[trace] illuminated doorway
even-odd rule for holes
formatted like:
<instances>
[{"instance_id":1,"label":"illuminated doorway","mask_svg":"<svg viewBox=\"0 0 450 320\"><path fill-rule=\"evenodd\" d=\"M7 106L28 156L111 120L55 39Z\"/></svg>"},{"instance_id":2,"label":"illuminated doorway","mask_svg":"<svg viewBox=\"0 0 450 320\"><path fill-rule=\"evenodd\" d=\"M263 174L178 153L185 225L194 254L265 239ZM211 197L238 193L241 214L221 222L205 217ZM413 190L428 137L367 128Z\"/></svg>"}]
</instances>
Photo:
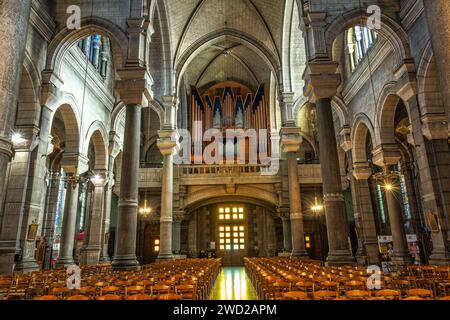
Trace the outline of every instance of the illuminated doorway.
<instances>
[{"instance_id":1,"label":"illuminated doorway","mask_svg":"<svg viewBox=\"0 0 450 320\"><path fill-rule=\"evenodd\" d=\"M234 205L224 205L218 207L217 218L217 230L216 243L218 243L216 250L218 256L222 258L224 266L238 266L243 265L243 260L248 251L248 233L247 214L244 206Z\"/></svg>"}]
</instances>

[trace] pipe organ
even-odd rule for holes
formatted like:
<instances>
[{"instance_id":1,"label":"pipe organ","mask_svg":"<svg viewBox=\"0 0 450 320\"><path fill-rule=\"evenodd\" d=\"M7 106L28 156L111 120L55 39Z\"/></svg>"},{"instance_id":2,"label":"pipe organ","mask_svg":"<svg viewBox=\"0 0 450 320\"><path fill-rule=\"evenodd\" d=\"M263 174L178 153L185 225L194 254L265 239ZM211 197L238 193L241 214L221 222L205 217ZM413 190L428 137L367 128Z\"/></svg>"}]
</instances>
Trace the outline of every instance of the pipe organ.
<instances>
[{"instance_id":1,"label":"pipe organ","mask_svg":"<svg viewBox=\"0 0 450 320\"><path fill-rule=\"evenodd\" d=\"M270 152L269 133L269 100L263 82L254 94L248 87L232 81L227 81L222 83L215 85L204 92L204 94L200 94L196 87L191 87L191 97L190 101L191 105L190 130L192 134L194 159L197 159L205 145L202 138L207 130L213 129L221 132L225 139L227 130L243 130L245 134L252 134L256 133L257 147L260 163L263 157L267 158ZM246 163L249 158L249 148L254 146L248 138L246 141Z\"/></svg>"}]
</instances>

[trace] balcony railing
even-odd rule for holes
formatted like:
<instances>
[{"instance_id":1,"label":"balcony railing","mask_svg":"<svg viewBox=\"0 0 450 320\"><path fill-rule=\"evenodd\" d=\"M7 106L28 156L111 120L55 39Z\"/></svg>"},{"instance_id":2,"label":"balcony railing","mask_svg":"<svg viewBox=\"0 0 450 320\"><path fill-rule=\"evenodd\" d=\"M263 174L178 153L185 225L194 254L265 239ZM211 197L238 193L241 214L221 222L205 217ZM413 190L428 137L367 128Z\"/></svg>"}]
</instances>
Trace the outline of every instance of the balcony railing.
<instances>
[{"instance_id":1,"label":"balcony railing","mask_svg":"<svg viewBox=\"0 0 450 320\"><path fill-rule=\"evenodd\" d=\"M271 167L266 165L233 164L223 164L221 165L182 165L178 166L180 171L180 176L185 177L199 175L229 176L252 175L261 175L263 170Z\"/></svg>"}]
</instances>

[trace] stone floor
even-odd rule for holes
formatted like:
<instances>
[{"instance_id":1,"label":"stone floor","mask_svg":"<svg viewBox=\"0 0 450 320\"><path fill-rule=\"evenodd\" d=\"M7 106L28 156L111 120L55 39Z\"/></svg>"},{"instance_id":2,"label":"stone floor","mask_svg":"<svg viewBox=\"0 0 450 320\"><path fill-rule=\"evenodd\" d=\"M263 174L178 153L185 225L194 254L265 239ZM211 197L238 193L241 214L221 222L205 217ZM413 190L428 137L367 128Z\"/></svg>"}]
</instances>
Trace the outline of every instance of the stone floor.
<instances>
[{"instance_id":1,"label":"stone floor","mask_svg":"<svg viewBox=\"0 0 450 320\"><path fill-rule=\"evenodd\" d=\"M257 294L248 276L245 271L245 267L224 267L221 271L215 283L210 296L210 300L258 300Z\"/></svg>"}]
</instances>

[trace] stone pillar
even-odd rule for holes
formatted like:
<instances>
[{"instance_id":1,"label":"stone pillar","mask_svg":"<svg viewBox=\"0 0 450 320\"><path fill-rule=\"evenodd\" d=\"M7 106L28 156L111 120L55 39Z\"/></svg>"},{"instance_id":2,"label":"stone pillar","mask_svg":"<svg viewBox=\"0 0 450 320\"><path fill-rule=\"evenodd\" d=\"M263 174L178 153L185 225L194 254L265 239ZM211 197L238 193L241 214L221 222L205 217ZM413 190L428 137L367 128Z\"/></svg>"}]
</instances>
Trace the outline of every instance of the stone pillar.
<instances>
[{"instance_id":1,"label":"stone pillar","mask_svg":"<svg viewBox=\"0 0 450 320\"><path fill-rule=\"evenodd\" d=\"M0 100L0 177L7 177L8 164L12 156L12 144L10 140L14 124L19 88L22 72L30 11L32 0L16 1L8 0L0 2ZM3 271L10 273L14 263L15 247L11 253L11 246L7 244L0 244L0 273ZM5 197L6 179L2 179L0 183L0 221L2 220L3 210L3 205ZM1 270L4 268L8 270Z\"/></svg>"},{"instance_id":2,"label":"stone pillar","mask_svg":"<svg viewBox=\"0 0 450 320\"><path fill-rule=\"evenodd\" d=\"M75 233L78 203L79 180L72 174L67 177L66 195L64 209L64 214L62 223L61 236L59 255L56 265L59 268L63 268L68 266L74 264L74 249Z\"/></svg>"},{"instance_id":3,"label":"stone pillar","mask_svg":"<svg viewBox=\"0 0 450 320\"><path fill-rule=\"evenodd\" d=\"M197 240L197 212L195 211L190 213L192 214L191 215L189 220L188 231L188 253L190 258L194 258L198 257Z\"/></svg>"},{"instance_id":4,"label":"stone pillar","mask_svg":"<svg viewBox=\"0 0 450 320\"><path fill-rule=\"evenodd\" d=\"M450 29L446 27L450 18L450 2L446 0L423 0L423 5L428 26L428 31L431 37L431 44L433 49L433 53L435 58L436 68L439 78L440 89L442 96L442 101L445 106L445 110L450 110L450 53L448 49L450 46ZM447 112L447 121L450 121L450 113Z\"/></svg>"},{"instance_id":5,"label":"stone pillar","mask_svg":"<svg viewBox=\"0 0 450 320\"><path fill-rule=\"evenodd\" d=\"M81 251L81 260L83 265L95 265L99 263L103 244L104 235L102 232L103 221L105 206L105 188L107 181L104 173L102 173L90 180L94 187L92 197L92 205L89 217L89 222L85 224L88 226L85 230L84 237L85 235L85 244Z\"/></svg>"},{"instance_id":6,"label":"stone pillar","mask_svg":"<svg viewBox=\"0 0 450 320\"><path fill-rule=\"evenodd\" d=\"M331 99L325 98L317 100L317 113L318 131L320 151L320 158L323 184L324 200L326 217L329 248L329 254L326 260L331 264L352 263L353 259L348 239L349 235L349 231L344 199L342 191L340 171L335 132L331 106Z\"/></svg>"},{"instance_id":7,"label":"stone pillar","mask_svg":"<svg viewBox=\"0 0 450 320\"><path fill-rule=\"evenodd\" d=\"M168 130L163 130L158 132L160 137L157 143L160 150L164 158L162 181L161 206L160 231L160 250L158 259L173 259L172 240L173 205L173 155L177 146L176 131Z\"/></svg>"},{"instance_id":8,"label":"stone pillar","mask_svg":"<svg viewBox=\"0 0 450 320\"><path fill-rule=\"evenodd\" d=\"M392 260L395 265L405 265L412 264L412 260L407 241L402 210L403 203L400 188L399 177L397 176L389 181L390 186L389 188L385 186L385 193L387 204L390 224L393 241L393 251ZM389 168L385 168L386 171L389 171Z\"/></svg>"},{"instance_id":9,"label":"stone pillar","mask_svg":"<svg viewBox=\"0 0 450 320\"><path fill-rule=\"evenodd\" d=\"M400 178L397 172L392 169L397 164L401 158L401 156L396 143L386 143L376 147L373 151L373 163L378 166L383 168L384 172L383 180L380 182L383 184L387 205L391 231L393 240L393 251L392 260L395 265L407 265L412 263L412 257L409 251L406 235L402 210L403 200L401 195Z\"/></svg>"},{"instance_id":10,"label":"stone pillar","mask_svg":"<svg viewBox=\"0 0 450 320\"><path fill-rule=\"evenodd\" d=\"M292 241L292 256L297 257L308 257L305 247L303 220L300 191L300 186L298 176L297 153L301 142L300 129L295 127L289 128L281 128L281 135L282 139L281 141L283 152L286 153L287 158L288 174L289 194L290 212L290 221Z\"/></svg>"},{"instance_id":11,"label":"stone pillar","mask_svg":"<svg viewBox=\"0 0 450 320\"><path fill-rule=\"evenodd\" d=\"M277 245L276 244L276 233L274 220L270 212L264 209L261 210L264 215L265 221L265 230L267 245L267 253L269 257L274 257L276 254Z\"/></svg>"},{"instance_id":12,"label":"stone pillar","mask_svg":"<svg viewBox=\"0 0 450 320\"><path fill-rule=\"evenodd\" d=\"M53 245L54 241L55 227L55 223L58 201L58 197L60 189L60 177L58 173L52 173L49 178L49 183L47 189L45 212L43 222L43 226L42 235L46 238L47 242L47 246L44 261L43 269L50 269L50 265Z\"/></svg>"},{"instance_id":13,"label":"stone pillar","mask_svg":"<svg viewBox=\"0 0 450 320\"><path fill-rule=\"evenodd\" d=\"M136 257L136 239L137 225L138 203L138 180L141 126L141 106L137 104L128 104L126 107L126 116L123 154L120 185L120 195L118 207L117 227L115 243L115 250L112 265L115 270L136 270L139 264Z\"/></svg>"},{"instance_id":14,"label":"stone pillar","mask_svg":"<svg viewBox=\"0 0 450 320\"><path fill-rule=\"evenodd\" d=\"M419 175L419 186L424 216L435 217L439 225L437 229L432 230L431 236L433 244L433 250L430 256L429 263L440 265L448 265L450 262L450 246L448 238L448 220L450 213L450 184L445 182L450 178L450 170L447 169L450 162L450 154L448 150L448 126L446 123L445 115L439 114L420 114L420 110L417 97L413 91L410 98L406 99L409 107L411 120L411 133L408 137L408 142L414 146L414 158L415 158ZM447 66L441 65L439 70L447 68ZM431 227L428 220L427 222L428 227Z\"/></svg>"},{"instance_id":15,"label":"stone pillar","mask_svg":"<svg viewBox=\"0 0 450 320\"><path fill-rule=\"evenodd\" d=\"M288 252L292 252L292 245L291 226L289 217L282 217L283 232L284 246L284 250Z\"/></svg>"},{"instance_id":16,"label":"stone pillar","mask_svg":"<svg viewBox=\"0 0 450 320\"><path fill-rule=\"evenodd\" d=\"M102 233L102 247L100 261L103 262L110 262L110 259L108 251L109 247L109 239L110 223L111 205L112 195L114 184L113 180L110 176L108 185L106 187L105 198L104 200L105 206L103 222Z\"/></svg>"},{"instance_id":17,"label":"stone pillar","mask_svg":"<svg viewBox=\"0 0 450 320\"><path fill-rule=\"evenodd\" d=\"M311 102L316 102L316 108L318 132L318 137L320 149L320 160L323 183L324 203L328 237L329 251L327 262L330 265L352 264L354 261L350 247L348 222L346 212L344 197L342 191L340 169L337 148L336 136L332 112L331 99L335 95L340 82L340 75L335 73L339 64L333 62L310 62L305 75L306 86L305 87L305 95L308 96Z\"/></svg>"},{"instance_id":18,"label":"stone pillar","mask_svg":"<svg viewBox=\"0 0 450 320\"><path fill-rule=\"evenodd\" d=\"M178 255L180 254L181 248L181 227L182 219L182 215L183 214L174 216L173 225L173 236L172 240L173 246L173 252Z\"/></svg>"},{"instance_id":19,"label":"stone pillar","mask_svg":"<svg viewBox=\"0 0 450 320\"><path fill-rule=\"evenodd\" d=\"M369 181L372 171L368 163L353 163L353 166L351 180L351 184L353 203L356 226L359 246L356 255L356 259L359 265L378 265L380 262L376 227L369 185Z\"/></svg>"}]
</instances>

